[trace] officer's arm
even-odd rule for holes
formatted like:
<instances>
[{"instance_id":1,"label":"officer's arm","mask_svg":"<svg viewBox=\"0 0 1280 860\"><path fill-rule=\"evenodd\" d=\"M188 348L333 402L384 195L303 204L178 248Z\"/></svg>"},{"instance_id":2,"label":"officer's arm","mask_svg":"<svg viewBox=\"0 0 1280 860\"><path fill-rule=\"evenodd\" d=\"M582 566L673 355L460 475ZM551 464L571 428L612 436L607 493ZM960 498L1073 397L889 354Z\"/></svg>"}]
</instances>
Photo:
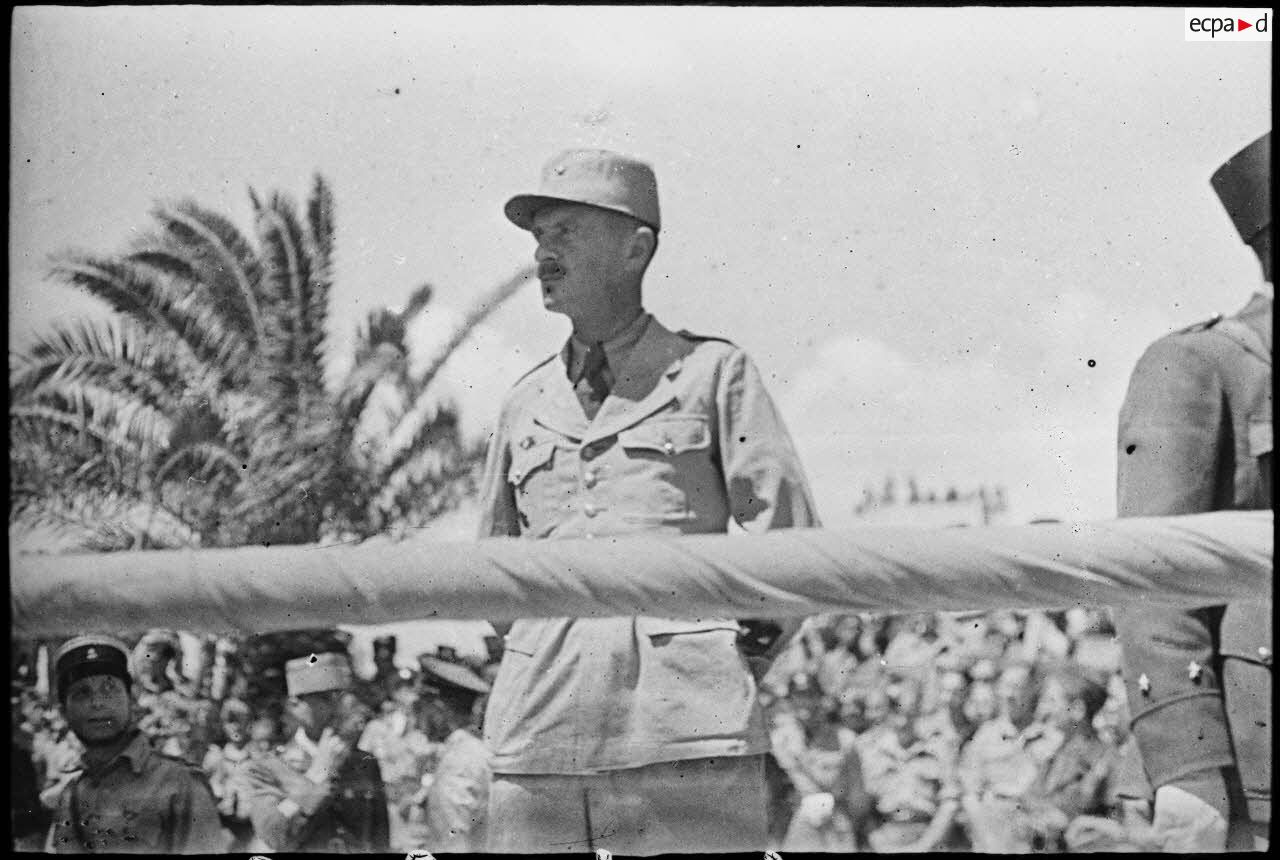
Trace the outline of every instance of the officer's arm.
<instances>
[{"instance_id":1,"label":"officer's arm","mask_svg":"<svg viewBox=\"0 0 1280 860\"><path fill-rule=\"evenodd\" d=\"M290 850L296 846L298 837L315 815L322 814L332 788L332 783L314 783L282 762L273 759L249 762L246 767L246 781L253 786L249 804L249 816L255 835L273 850Z\"/></svg>"},{"instance_id":2,"label":"officer's arm","mask_svg":"<svg viewBox=\"0 0 1280 860\"><path fill-rule=\"evenodd\" d=\"M1225 814L1225 796L1219 768L1232 764L1231 745L1213 666L1213 627L1218 612L1214 610L1143 610L1117 612L1117 629L1124 653L1125 674L1135 734L1149 779L1155 788L1182 781ZM1118 441L1118 512L1120 516L1158 516L1197 513L1213 509L1229 420L1223 409L1223 395L1216 362L1190 348L1184 338L1166 338L1149 348L1134 370L1120 417Z\"/></svg>"},{"instance_id":3,"label":"officer's arm","mask_svg":"<svg viewBox=\"0 0 1280 860\"><path fill-rule=\"evenodd\" d=\"M757 533L772 529L817 526L819 522L806 479L791 438L752 360L741 350L735 349L722 366L717 395L719 453L732 519L746 532ZM740 642L757 678L762 677L769 664L779 655L801 626L802 618L752 619L744 621Z\"/></svg>"},{"instance_id":4,"label":"officer's arm","mask_svg":"<svg viewBox=\"0 0 1280 860\"><path fill-rule=\"evenodd\" d=\"M494 537L511 537L520 535L519 515L515 500L515 491L507 477L511 467L510 450L509 409L504 405L497 429L490 439L480 487L480 503L481 517L478 533L479 539ZM504 636L510 628L510 622L490 622L498 636Z\"/></svg>"},{"instance_id":5,"label":"officer's arm","mask_svg":"<svg viewBox=\"0 0 1280 860\"><path fill-rule=\"evenodd\" d=\"M756 533L772 529L817 526L819 522L804 473L790 436L754 364L742 350L734 350L722 366L717 395L719 453L733 519L746 531Z\"/></svg>"},{"instance_id":6,"label":"officer's arm","mask_svg":"<svg viewBox=\"0 0 1280 860\"><path fill-rule=\"evenodd\" d=\"M519 536L521 532L514 491L508 479L511 464L510 447L509 408L504 406L496 430L490 439L480 487L481 517L478 533L479 538Z\"/></svg>"}]
</instances>

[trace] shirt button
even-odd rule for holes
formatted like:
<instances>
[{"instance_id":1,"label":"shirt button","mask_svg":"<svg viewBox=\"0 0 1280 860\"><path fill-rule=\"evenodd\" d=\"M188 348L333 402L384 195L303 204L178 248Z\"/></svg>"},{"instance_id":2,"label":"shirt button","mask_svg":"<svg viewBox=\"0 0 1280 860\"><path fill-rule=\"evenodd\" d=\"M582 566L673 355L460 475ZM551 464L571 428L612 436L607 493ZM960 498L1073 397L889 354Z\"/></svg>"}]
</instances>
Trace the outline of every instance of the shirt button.
<instances>
[{"instance_id":1,"label":"shirt button","mask_svg":"<svg viewBox=\"0 0 1280 860\"><path fill-rule=\"evenodd\" d=\"M586 488L592 488L598 483L598 472L592 468L584 474L583 483Z\"/></svg>"},{"instance_id":2,"label":"shirt button","mask_svg":"<svg viewBox=\"0 0 1280 860\"><path fill-rule=\"evenodd\" d=\"M584 512L587 517L594 517L600 512L597 506L589 502L584 505Z\"/></svg>"},{"instance_id":3,"label":"shirt button","mask_svg":"<svg viewBox=\"0 0 1280 860\"><path fill-rule=\"evenodd\" d=\"M1270 648L1264 646L1258 648L1259 660L1265 664L1270 664L1272 661L1272 652Z\"/></svg>"},{"instance_id":4,"label":"shirt button","mask_svg":"<svg viewBox=\"0 0 1280 860\"><path fill-rule=\"evenodd\" d=\"M593 444L582 447L581 454L584 460L590 460L595 458L600 452L596 445Z\"/></svg>"},{"instance_id":5,"label":"shirt button","mask_svg":"<svg viewBox=\"0 0 1280 860\"><path fill-rule=\"evenodd\" d=\"M675 451L675 447L673 441L669 438L665 438L663 444L663 450L668 455L672 455Z\"/></svg>"}]
</instances>

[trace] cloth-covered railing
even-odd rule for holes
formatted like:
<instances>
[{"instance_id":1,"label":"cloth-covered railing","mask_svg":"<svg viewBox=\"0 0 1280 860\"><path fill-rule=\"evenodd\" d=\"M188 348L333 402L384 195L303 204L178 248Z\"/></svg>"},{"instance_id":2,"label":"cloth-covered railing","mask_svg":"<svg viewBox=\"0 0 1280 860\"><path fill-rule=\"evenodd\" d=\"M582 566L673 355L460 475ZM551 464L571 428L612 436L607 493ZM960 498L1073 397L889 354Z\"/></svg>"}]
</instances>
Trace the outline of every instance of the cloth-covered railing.
<instances>
[{"instance_id":1,"label":"cloth-covered railing","mask_svg":"<svg viewBox=\"0 0 1280 860\"><path fill-rule=\"evenodd\" d=\"M96 630L135 630L158 626L208 632L258 632L340 624L375 624L430 618L509 620L522 617L616 616L717 617L801 616L820 612L970 610L998 608L1065 608L1076 605L1198 606L1241 599L1271 601L1273 576L1273 514L1267 511L938 530L882 526L778 531L762 535L645 536L547 541L496 539L468 543L372 542L354 545L186 550L100 554L11 556L11 607L14 636L49 637Z\"/></svg>"}]
</instances>

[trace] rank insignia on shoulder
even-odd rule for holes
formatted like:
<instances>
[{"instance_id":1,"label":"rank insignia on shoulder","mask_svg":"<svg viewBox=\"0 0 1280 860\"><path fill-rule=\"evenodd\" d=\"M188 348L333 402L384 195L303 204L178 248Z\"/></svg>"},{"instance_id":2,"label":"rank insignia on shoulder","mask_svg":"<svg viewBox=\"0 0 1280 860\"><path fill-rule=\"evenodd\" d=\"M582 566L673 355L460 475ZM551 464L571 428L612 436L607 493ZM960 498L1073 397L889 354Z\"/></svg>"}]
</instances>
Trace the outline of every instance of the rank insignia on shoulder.
<instances>
[{"instance_id":1,"label":"rank insignia on shoulder","mask_svg":"<svg viewBox=\"0 0 1280 860\"><path fill-rule=\"evenodd\" d=\"M1137 682L1140 692L1145 695L1150 695L1151 691L1151 682L1147 675L1143 672L1137 680Z\"/></svg>"},{"instance_id":2,"label":"rank insignia on shoulder","mask_svg":"<svg viewBox=\"0 0 1280 860\"><path fill-rule=\"evenodd\" d=\"M1178 331L1178 334L1204 331L1212 328L1224 319L1223 313L1215 313L1213 316L1206 320L1195 323Z\"/></svg>"},{"instance_id":3,"label":"rank insignia on shoulder","mask_svg":"<svg viewBox=\"0 0 1280 860\"><path fill-rule=\"evenodd\" d=\"M1194 682L1199 682L1202 674L1203 668L1197 661L1193 660L1188 664L1188 675L1190 680Z\"/></svg>"}]
</instances>

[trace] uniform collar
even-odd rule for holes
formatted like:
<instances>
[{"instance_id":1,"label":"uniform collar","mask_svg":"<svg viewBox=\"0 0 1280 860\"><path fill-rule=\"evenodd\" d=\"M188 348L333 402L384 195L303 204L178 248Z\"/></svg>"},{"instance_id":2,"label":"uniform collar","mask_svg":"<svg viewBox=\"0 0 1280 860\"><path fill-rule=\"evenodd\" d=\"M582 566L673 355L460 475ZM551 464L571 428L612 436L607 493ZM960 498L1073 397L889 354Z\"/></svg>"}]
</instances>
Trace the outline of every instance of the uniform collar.
<instances>
[{"instance_id":1,"label":"uniform collar","mask_svg":"<svg viewBox=\"0 0 1280 860\"><path fill-rule=\"evenodd\" d=\"M104 774L118 766L122 762L127 762L133 774L141 774L148 759L154 752L146 736L140 731L134 728L132 738L114 757L109 760L100 768L93 768L93 776L99 776Z\"/></svg>"},{"instance_id":2,"label":"uniform collar","mask_svg":"<svg viewBox=\"0 0 1280 860\"><path fill-rule=\"evenodd\" d=\"M144 734L139 731L121 753L121 757L129 760L132 769L135 774L140 774L147 760L153 753L152 747Z\"/></svg>"},{"instance_id":3,"label":"uniform collar","mask_svg":"<svg viewBox=\"0 0 1280 860\"><path fill-rule=\"evenodd\" d=\"M637 317L615 336L603 342L606 357L609 367L615 369L622 366L647 329L653 317L647 312L642 311ZM571 381L575 381L581 374L583 360L590 344L580 339L575 332L566 342L561 351L561 358Z\"/></svg>"}]
</instances>

